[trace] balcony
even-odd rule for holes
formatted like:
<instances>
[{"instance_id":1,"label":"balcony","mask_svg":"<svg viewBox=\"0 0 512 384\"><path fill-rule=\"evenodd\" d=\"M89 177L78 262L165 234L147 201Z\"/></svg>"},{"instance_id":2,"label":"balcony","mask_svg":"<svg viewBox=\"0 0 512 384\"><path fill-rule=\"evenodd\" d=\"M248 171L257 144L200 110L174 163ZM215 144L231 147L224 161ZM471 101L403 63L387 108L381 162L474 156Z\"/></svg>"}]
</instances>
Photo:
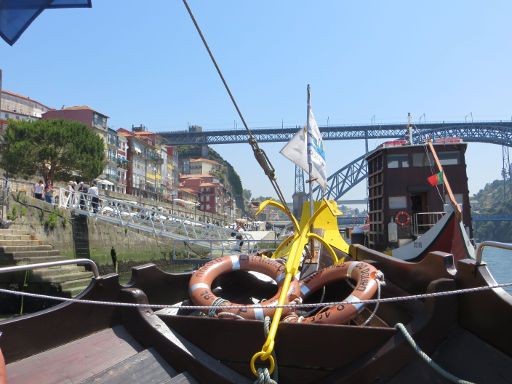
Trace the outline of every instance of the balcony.
<instances>
[{"instance_id":1,"label":"balcony","mask_svg":"<svg viewBox=\"0 0 512 384\"><path fill-rule=\"evenodd\" d=\"M122 159L117 159L117 165L119 168L128 169L128 160Z\"/></svg>"},{"instance_id":2,"label":"balcony","mask_svg":"<svg viewBox=\"0 0 512 384\"><path fill-rule=\"evenodd\" d=\"M105 179L112 182L117 183L119 182L120 178L120 177L116 175L112 175L108 174L110 175L106 175Z\"/></svg>"}]
</instances>

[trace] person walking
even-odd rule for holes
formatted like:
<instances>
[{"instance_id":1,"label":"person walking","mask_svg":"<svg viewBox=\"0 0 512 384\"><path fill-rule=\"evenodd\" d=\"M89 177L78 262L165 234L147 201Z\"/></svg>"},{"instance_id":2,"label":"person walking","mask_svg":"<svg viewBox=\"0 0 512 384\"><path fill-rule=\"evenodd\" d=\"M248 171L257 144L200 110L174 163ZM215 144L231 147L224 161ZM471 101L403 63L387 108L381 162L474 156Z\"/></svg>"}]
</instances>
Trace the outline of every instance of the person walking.
<instances>
[{"instance_id":1,"label":"person walking","mask_svg":"<svg viewBox=\"0 0 512 384\"><path fill-rule=\"evenodd\" d=\"M50 183L48 183L45 188L44 193L44 199L47 203L52 204L53 204L53 185Z\"/></svg>"},{"instance_id":2,"label":"person walking","mask_svg":"<svg viewBox=\"0 0 512 384\"><path fill-rule=\"evenodd\" d=\"M34 186L34 196L36 199L43 200L43 195L45 187L45 185L42 179L41 178Z\"/></svg>"},{"instance_id":3,"label":"person walking","mask_svg":"<svg viewBox=\"0 0 512 384\"><path fill-rule=\"evenodd\" d=\"M92 185L88 190L88 193L91 197L91 204L93 209L93 213L97 213L98 212L99 204L99 193L96 182L94 181L93 180Z\"/></svg>"},{"instance_id":4,"label":"person walking","mask_svg":"<svg viewBox=\"0 0 512 384\"><path fill-rule=\"evenodd\" d=\"M85 193L89 192L88 191L88 189L82 181L79 184L78 188L78 192L80 192L79 199L79 206L81 210L85 210L86 205L85 198Z\"/></svg>"}]
</instances>

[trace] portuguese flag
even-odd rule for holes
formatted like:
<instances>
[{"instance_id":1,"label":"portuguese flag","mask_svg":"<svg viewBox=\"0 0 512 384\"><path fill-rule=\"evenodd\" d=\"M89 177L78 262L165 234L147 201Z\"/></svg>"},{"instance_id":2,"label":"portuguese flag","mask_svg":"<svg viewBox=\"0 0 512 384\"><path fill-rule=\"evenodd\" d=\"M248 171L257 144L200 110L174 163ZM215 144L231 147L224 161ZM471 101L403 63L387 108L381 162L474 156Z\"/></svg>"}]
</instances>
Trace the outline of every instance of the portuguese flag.
<instances>
[{"instance_id":1,"label":"portuguese flag","mask_svg":"<svg viewBox=\"0 0 512 384\"><path fill-rule=\"evenodd\" d=\"M441 171L436 174L432 175L427 178L428 183L432 186L434 186L444 184L444 181L443 172Z\"/></svg>"}]
</instances>

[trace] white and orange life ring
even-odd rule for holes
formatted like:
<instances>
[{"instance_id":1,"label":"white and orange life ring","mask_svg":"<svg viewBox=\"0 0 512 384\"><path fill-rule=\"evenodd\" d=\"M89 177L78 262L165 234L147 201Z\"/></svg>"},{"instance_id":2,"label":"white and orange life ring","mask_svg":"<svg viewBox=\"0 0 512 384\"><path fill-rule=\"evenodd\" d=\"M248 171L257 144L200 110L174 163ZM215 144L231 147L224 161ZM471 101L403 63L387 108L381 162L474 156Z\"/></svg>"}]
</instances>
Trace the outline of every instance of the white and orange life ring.
<instances>
[{"instance_id":1,"label":"white and orange life ring","mask_svg":"<svg viewBox=\"0 0 512 384\"><path fill-rule=\"evenodd\" d=\"M402 227L409 225L410 225L411 221L411 218L408 212L402 210L397 213L395 217L395 222Z\"/></svg>"},{"instance_id":2,"label":"white and orange life ring","mask_svg":"<svg viewBox=\"0 0 512 384\"><path fill-rule=\"evenodd\" d=\"M243 255L225 256L212 260L193 273L189 282L189 294L192 301L195 305L206 306L215 306L211 310L206 312L211 316L218 317L219 312L235 314L246 319L251 319L264 320L265 316L272 316L277 308L267 308L267 306L273 306L277 305L286 273L284 265L270 258L253 255ZM270 277L277 282L278 289L277 293L271 298L256 305L249 305L233 303L218 297L212 292L211 285L214 280L221 275L233 271L239 270L258 272ZM300 296L299 285L297 280L292 280L288 294L288 298L285 304L289 304ZM235 306L235 308L222 308L226 306ZM285 309L283 313L290 313Z\"/></svg>"},{"instance_id":3,"label":"white and orange life ring","mask_svg":"<svg viewBox=\"0 0 512 384\"><path fill-rule=\"evenodd\" d=\"M364 305L357 301L370 299L374 296L377 290L381 273L374 267L370 264L364 262L352 261L319 270L300 282L301 298L304 299L313 292L317 291L327 284L343 279L348 278L356 281L357 283L353 291L344 301L350 304L341 304L329 307L313 316L303 318L294 313L286 317L283 321L288 322L314 323L321 324L345 324L353 318L363 309ZM349 302L355 302L353 305Z\"/></svg>"}]
</instances>

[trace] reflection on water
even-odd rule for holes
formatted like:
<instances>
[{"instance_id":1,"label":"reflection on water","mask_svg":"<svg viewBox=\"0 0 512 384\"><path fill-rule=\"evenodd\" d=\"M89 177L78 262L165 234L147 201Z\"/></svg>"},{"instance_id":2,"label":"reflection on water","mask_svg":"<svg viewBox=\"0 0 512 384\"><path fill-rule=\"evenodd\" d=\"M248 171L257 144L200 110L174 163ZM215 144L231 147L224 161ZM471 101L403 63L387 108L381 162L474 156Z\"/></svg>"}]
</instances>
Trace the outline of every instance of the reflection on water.
<instances>
[{"instance_id":1,"label":"reflection on water","mask_svg":"<svg viewBox=\"0 0 512 384\"><path fill-rule=\"evenodd\" d=\"M512 250L506 250L495 248L487 247L484 248L482 260L486 263L488 268L492 274L497 283L508 283L512 282ZM512 295L512 287L508 287L504 289Z\"/></svg>"}]
</instances>

